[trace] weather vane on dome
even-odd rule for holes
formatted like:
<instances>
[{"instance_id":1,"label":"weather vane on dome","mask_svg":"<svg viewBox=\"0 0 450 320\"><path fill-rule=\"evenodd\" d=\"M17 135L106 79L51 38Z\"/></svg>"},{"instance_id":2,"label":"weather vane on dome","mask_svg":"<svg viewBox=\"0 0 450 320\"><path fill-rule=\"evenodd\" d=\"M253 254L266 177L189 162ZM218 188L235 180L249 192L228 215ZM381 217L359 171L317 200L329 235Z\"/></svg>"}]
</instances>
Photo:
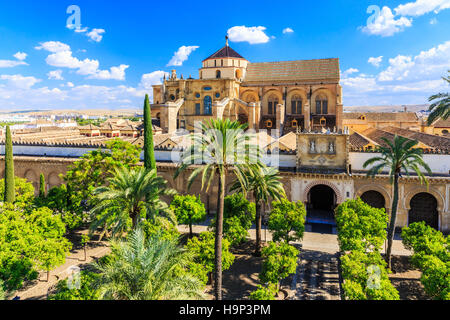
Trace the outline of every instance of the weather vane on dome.
<instances>
[{"instance_id":1,"label":"weather vane on dome","mask_svg":"<svg viewBox=\"0 0 450 320\"><path fill-rule=\"evenodd\" d=\"M226 38L226 46L229 46L229 38L227 34L225 38Z\"/></svg>"}]
</instances>

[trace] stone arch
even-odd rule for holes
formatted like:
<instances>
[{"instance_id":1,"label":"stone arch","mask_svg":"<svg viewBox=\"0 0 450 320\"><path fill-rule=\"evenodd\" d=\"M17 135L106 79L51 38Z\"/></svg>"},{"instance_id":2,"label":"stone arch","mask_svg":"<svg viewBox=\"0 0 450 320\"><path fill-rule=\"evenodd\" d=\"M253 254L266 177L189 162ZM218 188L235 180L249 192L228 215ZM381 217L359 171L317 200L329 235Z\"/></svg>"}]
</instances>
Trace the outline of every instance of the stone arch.
<instances>
[{"instance_id":1,"label":"stone arch","mask_svg":"<svg viewBox=\"0 0 450 320\"><path fill-rule=\"evenodd\" d=\"M252 90L245 90L245 91L241 93L240 97L242 98L239 98L247 103L255 102L259 101L259 98L258 93Z\"/></svg>"},{"instance_id":2,"label":"stone arch","mask_svg":"<svg viewBox=\"0 0 450 320\"><path fill-rule=\"evenodd\" d=\"M48 182L47 182L49 189L59 186L61 184L61 180L58 174L54 172L53 172L48 175Z\"/></svg>"},{"instance_id":3,"label":"stone arch","mask_svg":"<svg viewBox=\"0 0 450 320\"><path fill-rule=\"evenodd\" d=\"M356 197L360 197L365 193L369 191L374 191L378 192L383 195L383 196L385 200L386 208L390 208L392 201L391 197L388 191L386 190L382 187L378 185L374 184L366 184L368 185L361 186L356 192Z\"/></svg>"},{"instance_id":4,"label":"stone arch","mask_svg":"<svg viewBox=\"0 0 450 320\"><path fill-rule=\"evenodd\" d=\"M432 188L428 188L424 186L420 186L413 189L406 194L404 198L404 206L407 210L411 210L411 201L413 197L417 194L422 193L428 193L432 195L436 198L437 202L437 209L439 213L443 212L445 201L443 196L436 190Z\"/></svg>"},{"instance_id":5,"label":"stone arch","mask_svg":"<svg viewBox=\"0 0 450 320\"><path fill-rule=\"evenodd\" d=\"M329 89L323 88L321 88L314 91L311 97L311 100L312 106L311 106L313 114L317 113L316 112L316 101L317 97L321 96L325 96L328 102L328 114L335 114L336 108L336 102L333 94Z\"/></svg>"},{"instance_id":6,"label":"stone arch","mask_svg":"<svg viewBox=\"0 0 450 320\"><path fill-rule=\"evenodd\" d=\"M375 208L381 209L385 209L386 207L386 201L384 195L379 192L374 190L370 190L365 192L361 195L361 200L367 204Z\"/></svg>"},{"instance_id":7,"label":"stone arch","mask_svg":"<svg viewBox=\"0 0 450 320\"><path fill-rule=\"evenodd\" d=\"M36 173L34 170L30 169L26 171L24 177L28 182L32 183L35 190L38 190L39 186L39 180L40 176L36 174Z\"/></svg>"},{"instance_id":8,"label":"stone arch","mask_svg":"<svg viewBox=\"0 0 450 320\"><path fill-rule=\"evenodd\" d=\"M283 97L280 91L273 89L271 89L264 94L262 102L262 107L263 115L269 115L268 110L268 105L270 97L276 97L278 100L278 104L282 103L283 101ZM272 113L272 115L275 115L275 113Z\"/></svg>"},{"instance_id":9,"label":"stone arch","mask_svg":"<svg viewBox=\"0 0 450 320\"><path fill-rule=\"evenodd\" d=\"M438 202L435 196L429 193L425 192L421 192L413 196L410 203L411 208L408 213L408 225L416 222L420 222L424 221L428 225L438 230L440 225L440 218L438 208Z\"/></svg>"},{"instance_id":10,"label":"stone arch","mask_svg":"<svg viewBox=\"0 0 450 320\"><path fill-rule=\"evenodd\" d=\"M301 113L304 114L305 112L305 110L304 109L306 104L309 104L306 92L302 89L296 88L289 90L286 97L287 104L286 109L285 108L287 114L291 113L292 108L292 104L291 102L293 97L297 95L300 96L300 97L302 101L302 108Z\"/></svg>"},{"instance_id":11,"label":"stone arch","mask_svg":"<svg viewBox=\"0 0 450 320\"><path fill-rule=\"evenodd\" d=\"M305 191L303 197L303 202L307 202L308 200L308 195L313 187L317 186L318 185L324 185L330 187L335 192L336 196L337 204L344 202L344 200L342 194L339 190L335 183L329 181L323 180L320 180L312 182L306 186Z\"/></svg>"}]
</instances>

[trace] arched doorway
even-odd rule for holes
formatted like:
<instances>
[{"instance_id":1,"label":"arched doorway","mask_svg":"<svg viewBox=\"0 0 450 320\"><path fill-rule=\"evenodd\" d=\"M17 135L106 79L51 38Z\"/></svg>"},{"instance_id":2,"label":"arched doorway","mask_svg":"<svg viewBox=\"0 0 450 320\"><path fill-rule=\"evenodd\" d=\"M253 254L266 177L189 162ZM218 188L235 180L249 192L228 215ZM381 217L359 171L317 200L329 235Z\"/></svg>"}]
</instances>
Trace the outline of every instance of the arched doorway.
<instances>
[{"instance_id":1,"label":"arched doorway","mask_svg":"<svg viewBox=\"0 0 450 320\"><path fill-rule=\"evenodd\" d=\"M337 197L335 191L330 187L326 185L316 185L308 192L307 215L307 223L310 227L309 228L312 232L331 233L336 225L334 214L334 210L337 203Z\"/></svg>"},{"instance_id":2,"label":"arched doorway","mask_svg":"<svg viewBox=\"0 0 450 320\"><path fill-rule=\"evenodd\" d=\"M428 225L438 230L439 228L439 223L438 204L436 199L433 195L424 192L415 195L411 200L410 205L411 209L409 212L408 223L409 225L416 222L420 222L424 221Z\"/></svg>"},{"instance_id":3,"label":"arched doorway","mask_svg":"<svg viewBox=\"0 0 450 320\"><path fill-rule=\"evenodd\" d=\"M386 208L386 202L384 197L381 193L377 191L372 190L366 192L361 195L361 200L372 207L377 208L379 209Z\"/></svg>"}]
</instances>

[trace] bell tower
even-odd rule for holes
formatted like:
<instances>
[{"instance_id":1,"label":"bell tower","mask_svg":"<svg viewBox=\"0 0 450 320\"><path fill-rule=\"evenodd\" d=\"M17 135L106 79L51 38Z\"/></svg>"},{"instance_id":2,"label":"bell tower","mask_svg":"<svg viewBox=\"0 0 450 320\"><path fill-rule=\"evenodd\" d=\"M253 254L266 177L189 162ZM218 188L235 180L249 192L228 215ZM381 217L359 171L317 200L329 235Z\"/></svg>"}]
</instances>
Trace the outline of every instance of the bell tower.
<instances>
[{"instance_id":1,"label":"bell tower","mask_svg":"<svg viewBox=\"0 0 450 320\"><path fill-rule=\"evenodd\" d=\"M247 67L249 62L229 46L229 39L226 35L226 42L225 46L207 58L202 63L202 67L199 72L199 78L208 80L213 79L231 79L241 81L245 78Z\"/></svg>"}]
</instances>

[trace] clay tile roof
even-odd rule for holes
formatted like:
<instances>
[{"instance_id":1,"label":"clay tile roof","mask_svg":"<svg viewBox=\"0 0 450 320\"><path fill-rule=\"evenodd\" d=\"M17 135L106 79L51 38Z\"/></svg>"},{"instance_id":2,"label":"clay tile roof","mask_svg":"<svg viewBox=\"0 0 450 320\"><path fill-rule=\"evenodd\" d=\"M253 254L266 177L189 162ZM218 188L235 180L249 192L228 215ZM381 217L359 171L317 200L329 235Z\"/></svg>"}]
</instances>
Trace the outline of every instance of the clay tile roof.
<instances>
[{"instance_id":1,"label":"clay tile roof","mask_svg":"<svg viewBox=\"0 0 450 320\"><path fill-rule=\"evenodd\" d=\"M349 140L351 145L356 148L363 148L368 144L371 142L360 134L355 132L351 136L350 134Z\"/></svg>"},{"instance_id":2,"label":"clay tile roof","mask_svg":"<svg viewBox=\"0 0 450 320\"><path fill-rule=\"evenodd\" d=\"M417 122L418 118L417 114L413 112L376 112L358 113L352 112L354 113L343 113L343 120L360 120L362 116L366 116L367 121L390 121L413 122Z\"/></svg>"},{"instance_id":3,"label":"clay tile roof","mask_svg":"<svg viewBox=\"0 0 450 320\"><path fill-rule=\"evenodd\" d=\"M250 63L247 68L247 74L244 83L250 82L273 81L308 81L329 80L339 82L340 76L339 59L335 58L331 59L302 60L294 61L274 62L254 63Z\"/></svg>"},{"instance_id":4,"label":"clay tile roof","mask_svg":"<svg viewBox=\"0 0 450 320\"><path fill-rule=\"evenodd\" d=\"M395 136L395 134L382 130L374 128L370 128L361 133L363 134L362 135L372 140L378 144L382 146L387 146L387 144L381 138L385 138L391 141L393 141Z\"/></svg>"},{"instance_id":5,"label":"clay tile roof","mask_svg":"<svg viewBox=\"0 0 450 320\"><path fill-rule=\"evenodd\" d=\"M80 129L89 130L97 130L100 128L92 124L87 124L89 125L81 126L77 127Z\"/></svg>"},{"instance_id":6,"label":"clay tile roof","mask_svg":"<svg viewBox=\"0 0 450 320\"><path fill-rule=\"evenodd\" d=\"M434 127L437 128L450 128L450 118L446 119L448 120L440 119L436 120L433 124Z\"/></svg>"},{"instance_id":7,"label":"clay tile roof","mask_svg":"<svg viewBox=\"0 0 450 320\"><path fill-rule=\"evenodd\" d=\"M418 132L406 129L403 129L395 127L387 127L382 129L392 134L396 134L404 137L409 139L416 140L431 147L438 149L445 150L450 150L450 138L434 135Z\"/></svg>"},{"instance_id":8,"label":"clay tile roof","mask_svg":"<svg viewBox=\"0 0 450 320\"><path fill-rule=\"evenodd\" d=\"M208 59L225 58L239 58L244 59L243 57L230 47L228 46L226 46L224 47L213 54L204 60L202 61L210 60Z\"/></svg>"}]
</instances>

